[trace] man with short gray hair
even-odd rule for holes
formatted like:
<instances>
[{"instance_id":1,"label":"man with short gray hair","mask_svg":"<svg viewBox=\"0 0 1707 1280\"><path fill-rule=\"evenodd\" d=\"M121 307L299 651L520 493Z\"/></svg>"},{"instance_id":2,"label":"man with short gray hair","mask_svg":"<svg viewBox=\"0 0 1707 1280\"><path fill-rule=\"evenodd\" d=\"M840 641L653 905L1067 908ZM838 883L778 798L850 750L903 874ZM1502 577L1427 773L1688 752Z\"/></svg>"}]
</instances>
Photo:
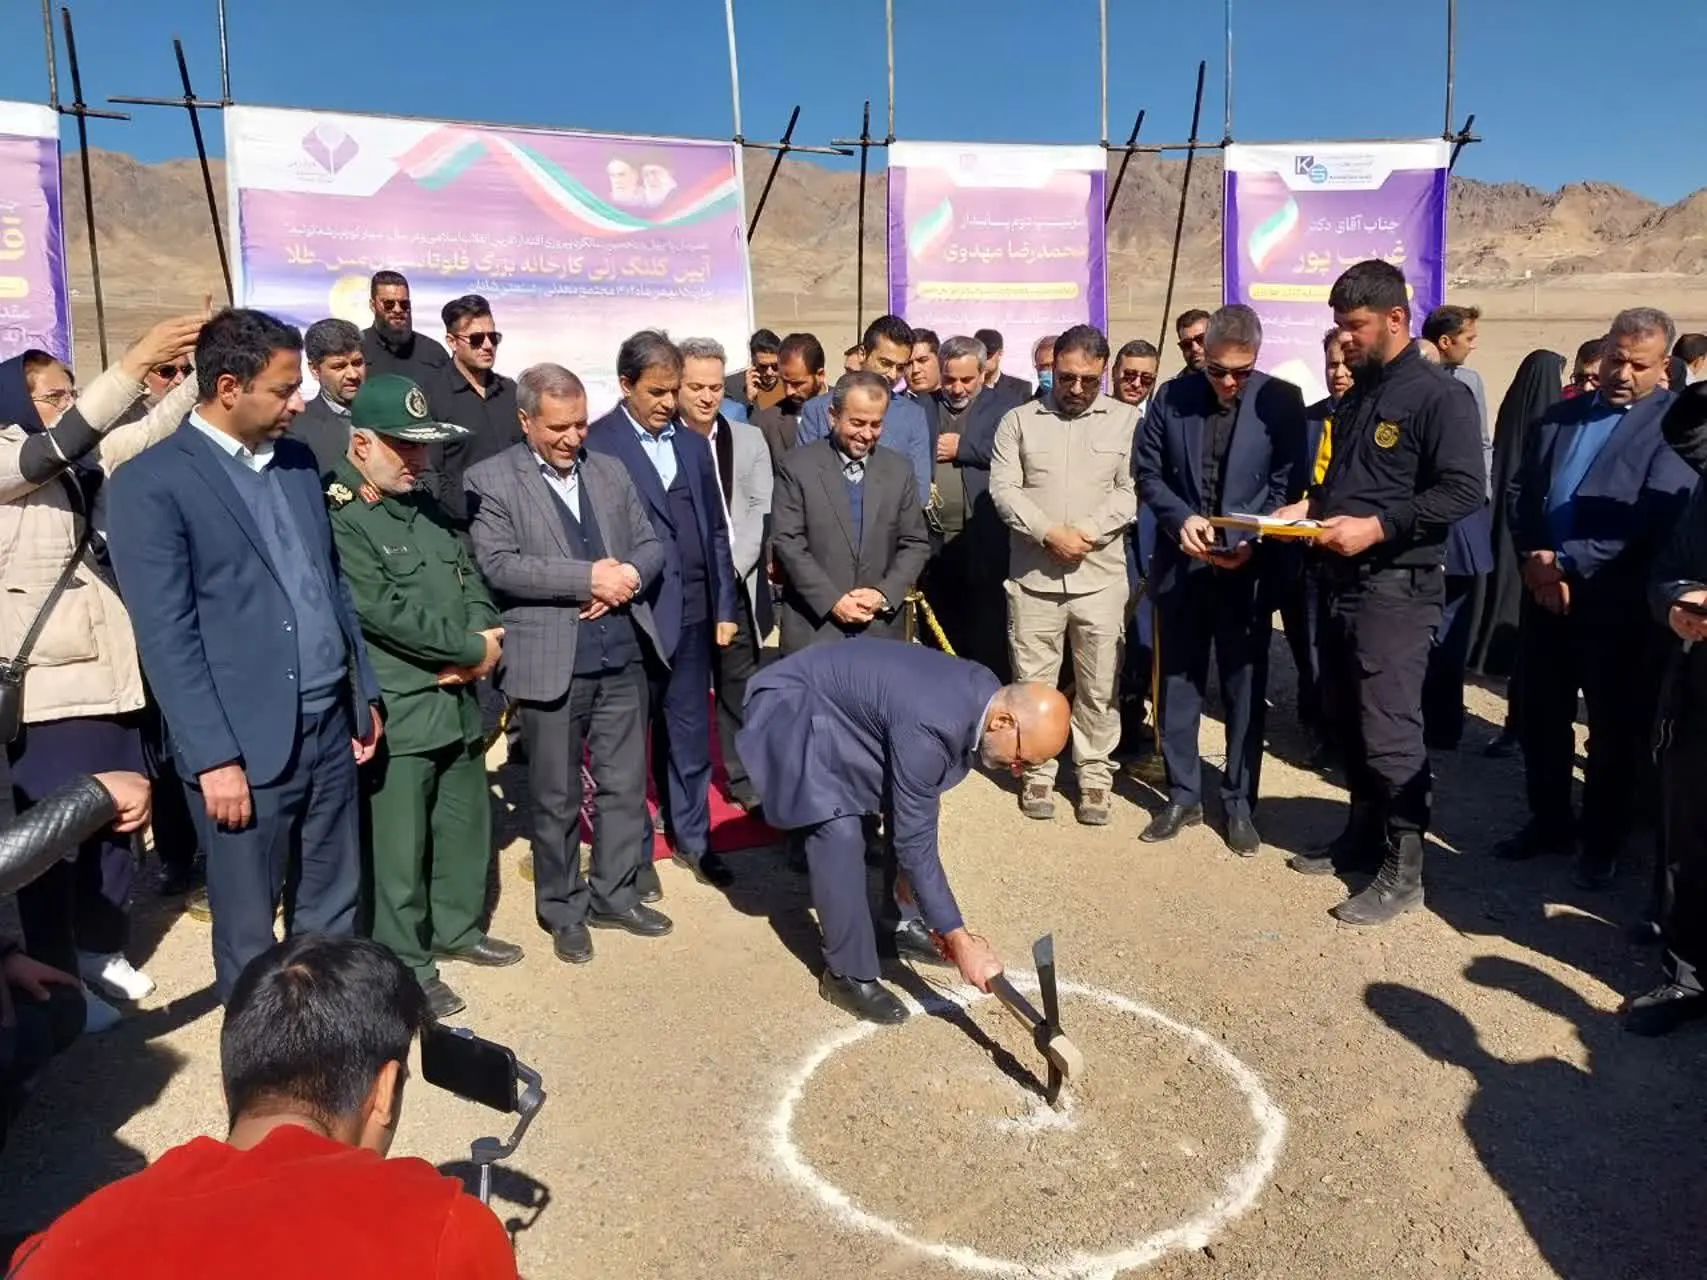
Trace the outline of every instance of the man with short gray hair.
<instances>
[{"instance_id":1,"label":"man with short gray hair","mask_svg":"<svg viewBox=\"0 0 1707 1280\"><path fill-rule=\"evenodd\" d=\"M1267 515L1301 495L1305 428L1303 397L1297 386L1257 371L1263 327L1250 307L1231 303L1208 318L1203 371L1186 372L1166 383L1150 403L1141 428L1136 465L1141 499L1157 520L1158 539L1148 578L1160 636L1162 691L1157 734L1168 776L1169 802L1150 822L1140 839L1163 842L1203 820L1198 743L1211 647L1215 654L1225 713L1226 755L1222 789L1228 847L1243 857L1259 853L1261 841L1253 822L1263 750L1271 610L1261 591L1264 562L1252 533L1217 530L1210 518L1239 514Z\"/></svg>"},{"instance_id":2,"label":"man with short gray hair","mask_svg":"<svg viewBox=\"0 0 1707 1280\"><path fill-rule=\"evenodd\" d=\"M366 379L367 367L360 330L348 321L330 318L314 322L304 334L304 358L320 389L318 393L291 422L286 432L309 446L323 475L330 472L345 458L351 439L349 407Z\"/></svg>"},{"instance_id":3,"label":"man with short gray hair","mask_svg":"<svg viewBox=\"0 0 1707 1280\"><path fill-rule=\"evenodd\" d=\"M1598 391L1560 402L1540 418L1513 487L1510 524L1526 590L1520 629L1520 740L1524 754L1530 821L1517 835L1495 847L1496 855L1516 859L1573 848L1579 834L1571 803L1578 690L1586 703L1589 733L1580 830L1579 886L1598 889L1610 885L1640 787L1648 731L1656 705L1659 656L1645 602L1650 572L1697 478L1665 441L1661 424L1676 395L1660 385L1676 330L1668 314L1648 307L1621 311L1606 338Z\"/></svg>"},{"instance_id":4,"label":"man with short gray hair","mask_svg":"<svg viewBox=\"0 0 1707 1280\"><path fill-rule=\"evenodd\" d=\"M979 339L956 335L940 345L940 385L925 401L934 418L936 503L926 515L932 524L933 554L919 582L956 654L979 662L1004 677L1009 667L1002 586L1008 560L1007 531L989 495L989 468L997 428L1005 411L1023 401L1029 388L1017 400L1000 385L987 385L987 351Z\"/></svg>"},{"instance_id":5,"label":"man with short gray hair","mask_svg":"<svg viewBox=\"0 0 1707 1280\"><path fill-rule=\"evenodd\" d=\"M682 426L708 439L729 535L736 590L736 631L731 643L714 648L712 668L717 732L730 800L750 811L760 802L737 750L736 736L743 724L747 681L758 669L761 643L754 610L772 503L773 477L769 445L759 428L728 416L729 401L723 398L725 359L723 346L710 338L686 338L678 344L683 357L683 380L677 415Z\"/></svg>"}]
</instances>

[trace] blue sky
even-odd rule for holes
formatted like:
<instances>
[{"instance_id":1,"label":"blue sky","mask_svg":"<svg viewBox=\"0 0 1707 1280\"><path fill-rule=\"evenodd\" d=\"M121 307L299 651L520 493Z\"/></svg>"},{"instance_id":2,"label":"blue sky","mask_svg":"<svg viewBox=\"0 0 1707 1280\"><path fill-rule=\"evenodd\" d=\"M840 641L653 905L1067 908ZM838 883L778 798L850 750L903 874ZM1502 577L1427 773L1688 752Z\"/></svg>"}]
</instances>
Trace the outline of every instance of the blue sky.
<instances>
[{"instance_id":1,"label":"blue sky","mask_svg":"<svg viewBox=\"0 0 1707 1280\"><path fill-rule=\"evenodd\" d=\"M722 0L418 0L361 4L349 0L229 1L232 90L239 101L647 133L728 136L731 110ZM1691 145L1699 102L1699 58L1707 46L1707 5L1691 0L1646 19L1644 33L1613 32L1613 10L1589 0L1465 0L1460 6L1456 115L1474 112L1485 142L1465 152L1460 173L1551 188L1578 179L1608 180L1669 203L1707 184L1707 150ZM1340 0L1235 0L1235 137L1245 141L1436 135L1443 124L1445 0L1357 6ZM1097 0L983 0L973 5L897 0L897 135L908 138L1081 142L1098 138ZM875 131L882 132L885 94L883 0L736 0L745 134L774 139L795 102L803 106L797 141L820 142L857 133L861 101L872 99ZM1222 5L1219 0L1111 0L1109 133L1122 142L1139 107L1147 108L1145 139L1172 142L1188 135L1196 60L1209 59L1204 134L1218 138L1222 122ZM215 0L79 0L74 4L86 97L98 105L110 94L167 95L180 92L170 39L181 35L199 94L219 96ZM36 0L7 0L0 10L0 98L46 100L46 74ZM183 113L136 107L130 124L91 122L91 143L152 160L194 154ZM61 47L61 96L71 92Z\"/></svg>"}]
</instances>

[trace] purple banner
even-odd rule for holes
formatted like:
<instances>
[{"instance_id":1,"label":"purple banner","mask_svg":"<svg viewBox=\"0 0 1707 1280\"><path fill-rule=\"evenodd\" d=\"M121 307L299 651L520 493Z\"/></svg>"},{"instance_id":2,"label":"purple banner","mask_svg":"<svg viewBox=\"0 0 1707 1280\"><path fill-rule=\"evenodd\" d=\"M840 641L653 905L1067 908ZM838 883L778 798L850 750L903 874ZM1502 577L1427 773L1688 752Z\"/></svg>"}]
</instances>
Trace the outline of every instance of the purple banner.
<instances>
[{"instance_id":1,"label":"purple banner","mask_svg":"<svg viewBox=\"0 0 1707 1280\"><path fill-rule=\"evenodd\" d=\"M988 326L1004 333L1004 372L1031 377L1030 348L1037 339L1086 322L1107 332L1106 255L1103 212L1106 160L1101 148L939 143L894 143L888 171L889 307L913 326L934 329L943 340Z\"/></svg>"},{"instance_id":2,"label":"purple banner","mask_svg":"<svg viewBox=\"0 0 1707 1280\"><path fill-rule=\"evenodd\" d=\"M718 339L733 355L744 352L752 324L739 160L733 144L548 132L421 120L235 107L225 113L241 299L302 325L333 315L367 326L369 276L379 269L399 270L411 281L416 329L442 338L439 308L455 296L476 292L488 298L504 340L499 368L512 375L536 361L560 362L582 375L595 414L617 399L615 358L622 339L644 327Z\"/></svg>"},{"instance_id":3,"label":"purple banner","mask_svg":"<svg viewBox=\"0 0 1707 1280\"><path fill-rule=\"evenodd\" d=\"M1438 140L1378 144L1302 143L1227 147L1225 167L1224 276L1226 301L1249 304L1259 313L1264 329L1260 366L1303 387L1308 402L1326 396L1322 340L1334 317L1326 302L1333 283L1345 268L1361 260L1379 258L1401 267L1410 285L1414 332L1445 297L1445 253L1449 144Z\"/></svg>"},{"instance_id":4,"label":"purple banner","mask_svg":"<svg viewBox=\"0 0 1707 1280\"><path fill-rule=\"evenodd\" d=\"M0 361L32 348L41 349L69 362L71 358L71 317L61 210L58 117L49 107L0 101Z\"/></svg>"}]
</instances>

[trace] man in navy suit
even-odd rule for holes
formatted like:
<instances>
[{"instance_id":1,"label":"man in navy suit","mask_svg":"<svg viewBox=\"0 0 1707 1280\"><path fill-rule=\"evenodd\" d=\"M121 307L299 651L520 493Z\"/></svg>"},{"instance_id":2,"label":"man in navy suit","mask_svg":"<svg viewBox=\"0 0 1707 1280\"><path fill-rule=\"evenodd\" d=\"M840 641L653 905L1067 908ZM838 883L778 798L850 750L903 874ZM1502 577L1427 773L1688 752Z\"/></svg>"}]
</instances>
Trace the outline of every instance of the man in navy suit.
<instances>
[{"instance_id":1,"label":"man in navy suit","mask_svg":"<svg viewBox=\"0 0 1707 1280\"><path fill-rule=\"evenodd\" d=\"M937 849L940 796L964 778L975 763L1015 770L1059 754L1068 737L1069 709L1059 691L1042 685L1002 685L987 668L919 647L861 636L838 644L810 646L764 669L750 681L747 719L737 743L772 824L803 835L814 903L823 936L826 967L819 980L822 998L865 1020L889 1025L906 1020L906 1008L878 981L879 959L867 892L863 817L881 813L893 841L897 862L926 924L967 981L982 990L1003 968L986 941L966 930Z\"/></svg>"},{"instance_id":2,"label":"man in navy suit","mask_svg":"<svg viewBox=\"0 0 1707 1280\"><path fill-rule=\"evenodd\" d=\"M647 330L632 335L620 348L617 365L623 401L590 428L584 449L616 459L625 467L641 497L665 553L664 571L644 591L663 649L646 657L652 729L652 767L659 805L677 862L706 884L725 888L733 879L721 857L710 850L709 790L712 780L710 696L714 647L732 644L738 632L738 598L728 528L709 441L693 431L677 428L676 413L684 366L680 350L662 332ZM643 862L640 878L643 901L655 901L663 895L650 855Z\"/></svg>"},{"instance_id":3,"label":"man in navy suit","mask_svg":"<svg viewBox=\"0 0 1707 1280\"><path fill-rule=\"evenodd\" d=\"M1648 578L1697 478L1665 441L1661 423L1676 396L1659 386L1676 330L1668 315L1642 307L1619 313L1606 340L1598 392L1560 402L1536 423L1511 488L1509 519L1527 593L1520 627L1521 701L1519 720L1531 820L1517 835L1496 847L1496 856L1519 859L1571 848L1577 833L1570 802L1578 689L1585 699L1589 729L1577 879L1582 888L1609 885L1640 785L1647 737L1657 696L1658 633L1645 605Z\"/></svg>"},{"instance_id":4,"label":"man in navy suit","mask_svg":"<svg viewBox=\"0 0 1707 1280\"><path fill-rule=\"evenodd\" d=\"M357 767L373 756L381 733L380 692L335 552L317 463L310 448L284 434L300 410L302 339L296 330L257 310L227 310L203 328L194 357L201 401L175 434L148 450L115 475L109 495L111 554L150 687L163 712L205 851L217 985L225 998L247 962L273 945L274 912L283 897L287 932L354 933L360 882Z\"/></svg>"},{"instance_id":5,"label":"man in navy suit","mask_svg":"<svg viewBox=\"0 0 1707 1280\"><path fill-rule=\"evenodd\" d=\"M929 507L934 469L933 448L928 418L920 403L903 395L894 395L885 416L883 436L879 446L907 457L913 468L921 505ZM863 336L861 369L881 376L892 388L899 383L913 359L914 331L899 317L887 314L871 322ZM797 445L808 445L830 436L831 396L826 392L804 403L797 429Z\"/></svg>"},{"instance_id":6,"label":"man in navy suit","mask_svg":"<svg viewBox=\"0 0 1707 1280\"><path fill-rule=\"evenodd\" d=\"M1198 741L1210 648L1214 648L1226 711L1226 762L1222 788L1228 846L1238 855L1253 856L1261 847L1252 819L1261 764L1272 603L1262 589L1262 560L1253 537L1239 532L1222 542L1209 517L1236 513L1269 514L1301 493L1305 422L1302 395L1296 386L1256 371L1263 331L1256 313L1245 305L1223 306L1208 322L1205 369L1174 378L1154 396L1142 424L1135 467L1142 501L1155 515L1159 535L1149 577L1161 644L1162 700L1159 719L1170 800L1140 835L1145 842L1166 841L1203 819Z\"/></svg>"}]
</instances>

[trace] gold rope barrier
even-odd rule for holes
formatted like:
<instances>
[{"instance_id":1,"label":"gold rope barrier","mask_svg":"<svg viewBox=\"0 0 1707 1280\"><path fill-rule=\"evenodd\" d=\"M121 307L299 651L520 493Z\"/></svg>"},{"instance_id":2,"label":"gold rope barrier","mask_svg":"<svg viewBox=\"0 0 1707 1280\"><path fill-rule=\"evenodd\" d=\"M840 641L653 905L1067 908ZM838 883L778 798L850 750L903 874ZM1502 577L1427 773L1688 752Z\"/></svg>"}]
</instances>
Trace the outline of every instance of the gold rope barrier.
<instances>
[{"instance_id":1,"label":"gold rope barrier","mask_svg":"<svg viewBox=\"0 0 1707 1280\"><path fill-rule=\"evenodd\" d=\"M949 656L957 656L944 631L935 613L922 591L915 587L906 596L904 605L907 609L906 621L909 641L916 640L916 617L922 617L929 632L942 652Z\"/></svg>"}]
</instances>

